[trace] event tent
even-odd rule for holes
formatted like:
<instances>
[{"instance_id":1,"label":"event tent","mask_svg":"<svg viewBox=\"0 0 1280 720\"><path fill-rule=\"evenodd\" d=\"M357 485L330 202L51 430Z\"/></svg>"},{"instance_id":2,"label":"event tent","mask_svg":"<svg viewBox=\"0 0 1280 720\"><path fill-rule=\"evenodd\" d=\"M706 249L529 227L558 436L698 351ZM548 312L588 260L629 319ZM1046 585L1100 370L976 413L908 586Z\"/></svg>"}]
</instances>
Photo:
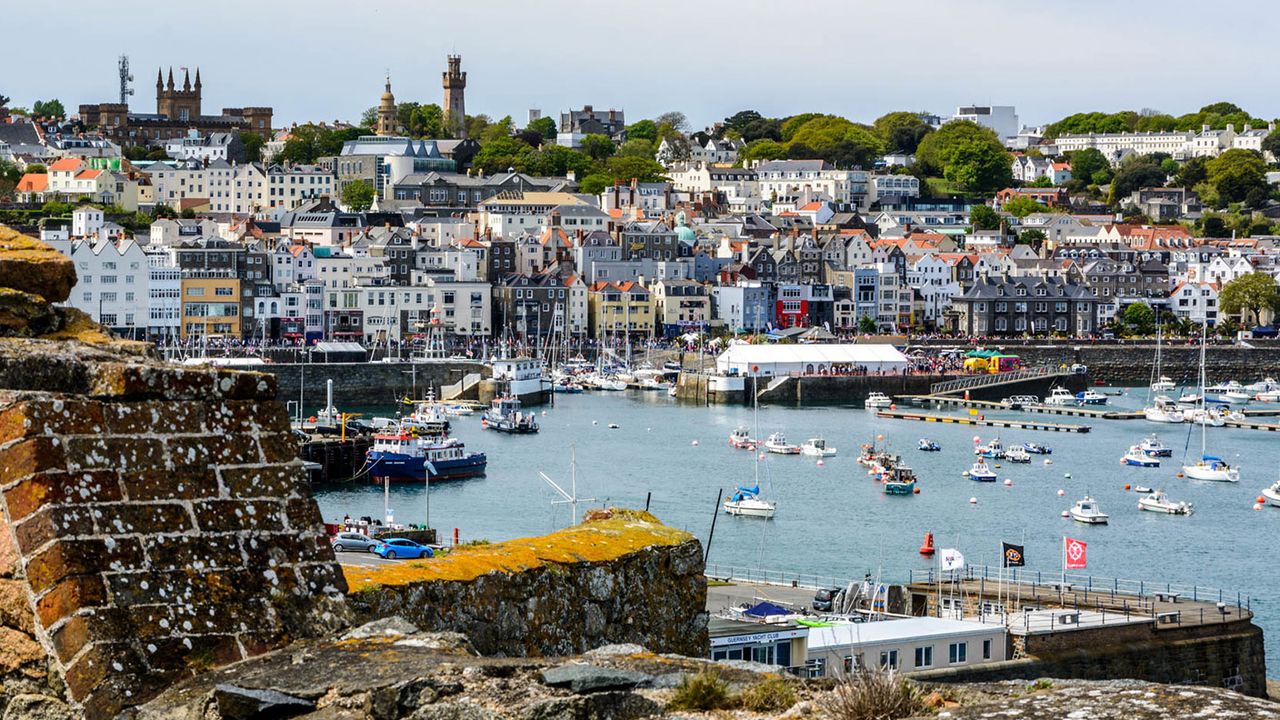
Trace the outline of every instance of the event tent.
<instances>
[{"instance_id":1,"label":"event tent","mask_svg":"<svg viewBox=\"0 0 1280 720\"><path fill-rule=\"evenodd\" d=\"M736 343L729 346L717 359L717 369L722 373L732 375L776 375L838 373L860 368L872 373L905 371L909 363L908 357L890 344L833 344L755 345Z\"/></svg>"}]
</instances>

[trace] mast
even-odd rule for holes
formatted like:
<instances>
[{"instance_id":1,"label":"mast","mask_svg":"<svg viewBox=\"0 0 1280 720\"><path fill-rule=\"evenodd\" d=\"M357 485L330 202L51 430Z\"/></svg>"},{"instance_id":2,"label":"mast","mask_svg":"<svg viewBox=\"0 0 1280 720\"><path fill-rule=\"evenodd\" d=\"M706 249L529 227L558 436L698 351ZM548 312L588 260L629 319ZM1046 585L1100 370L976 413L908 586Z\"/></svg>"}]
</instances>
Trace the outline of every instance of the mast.
<instances>
[{"instance_id":1,"label":"mast","mask_svg":"<svg viewBox=\"0 0 1280 720\"><path fill-rule=\"evenodd\" d=\"M1207 314L1206 319L1202 327L1202 339L1200 351L1200 397L1199 401L1201 413L1200 412L1199 421L1202 427L1201 460L1203 460L1206 447L1207 419L1206 389L1205 391L1206 379L1205 367L1206 359L1206 351L1205 347L1207 338Z\"/></svg>"}]
</instances>

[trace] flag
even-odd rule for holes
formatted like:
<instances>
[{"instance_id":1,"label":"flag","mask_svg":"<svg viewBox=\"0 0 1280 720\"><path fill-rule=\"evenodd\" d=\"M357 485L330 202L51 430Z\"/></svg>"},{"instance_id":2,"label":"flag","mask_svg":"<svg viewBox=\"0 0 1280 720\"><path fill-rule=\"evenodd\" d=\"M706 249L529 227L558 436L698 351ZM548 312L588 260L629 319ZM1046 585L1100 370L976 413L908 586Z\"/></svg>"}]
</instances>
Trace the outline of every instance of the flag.
<instances>
[{"instance_id":1,"label":"flag","mask_svg":"<svg viewBox=\"0 0 1280 720\"><path fill-rule=\"evenodd\" d=\"M940 555L941 570L946 571L963 569L965 566L965 561L963 556L957 549L947 549L943 548Z\"/></svg>"},{"instance_id":2,"label":"flag","mask_svg":"<svg viewBox=\"0 0 1280 720\"><path fill-rule=\"evenodd\" d=\"M1003 549L1003 567L1025 567L1024 546L1007 543L1002 543Z\"/></svg>"},{"instance_id":3,"label":"flag","mask_svg":"<svg viewBox=\"0 0 1280 720\"><path fill-rule=\"evenodd\" d=\"M1064 569L1083 569L1086 567L1087 555L1087 543L1071 538L1064 537Z\"/></svg>"}]
</instances>

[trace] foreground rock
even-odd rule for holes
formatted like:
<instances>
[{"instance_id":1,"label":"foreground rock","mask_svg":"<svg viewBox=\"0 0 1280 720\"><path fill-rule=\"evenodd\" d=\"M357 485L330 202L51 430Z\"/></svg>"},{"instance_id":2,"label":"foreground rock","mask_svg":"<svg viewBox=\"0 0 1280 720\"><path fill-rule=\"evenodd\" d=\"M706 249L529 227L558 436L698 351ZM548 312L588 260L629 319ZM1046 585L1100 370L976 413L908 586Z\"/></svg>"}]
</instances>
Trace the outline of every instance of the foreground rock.
<instances>
[{"instance_id":1,"label":"foreground rock","mask_svg":"<svg viewBox=\"0 0 1280 720\"><path fill-rule=\"evenodd\" d=\"M935 717L953 720L1006 720L1013 717L1022 720L1058 720L1064 718L1084 720L1160 720L1237 718L1255 720L1280 720L1280 704L1219 688L1160 684L1131 680L1099 681L1064 680L1042 680L1030 684L1019 681L953 687L961 706L942 709Z\"/></svg>"}]
</instances>

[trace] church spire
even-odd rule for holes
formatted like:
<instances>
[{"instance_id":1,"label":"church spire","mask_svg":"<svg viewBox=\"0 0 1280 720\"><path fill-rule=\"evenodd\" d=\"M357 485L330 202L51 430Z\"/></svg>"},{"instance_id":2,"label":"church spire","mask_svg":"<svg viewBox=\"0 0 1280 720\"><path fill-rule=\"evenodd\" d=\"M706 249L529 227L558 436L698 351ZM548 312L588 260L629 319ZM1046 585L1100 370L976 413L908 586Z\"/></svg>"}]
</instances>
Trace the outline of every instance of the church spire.
<instances>
[{"instance_id":1,"label":"church spire","mask_svg":"<svg viewBox=\"0 0 1280 720\"><path fill-rule=\"evenodd\" d=\"M184 68L184 82L183 87L184 91L190 91L191 87L190 75L189 70Z\"/></svg>"},{"instance_id":2,"label":"church spire","mask_svg":"<svg viewBox=\"0 0 1280 720\"><path fill-rule=\"evenodd\" d=\"M163 72L162 68L158 67L157 72L157 84L156 82L157 92L163 88Z\"/></svg>"},{"instance_id":3,"label":"church spire","mask_svg":"<svg viewBox=\"0 0 1280 720\"><path fill-rule=\"evenodd\" d=\"M197 67L195 82L195 87L198 91L200 89L202 84L201 81L200 69L201 68Z\"/></svg>"},{"instance_id":4,"label":"church spire","mask_svg":"<svg viewBox=\"0 0 1280 720\"><path fill-rule=\"evenodd\" d=\"M167 90L175 90L173 71L172 67L170 67L168 75Z\"/></svg>"}]
</instances>

